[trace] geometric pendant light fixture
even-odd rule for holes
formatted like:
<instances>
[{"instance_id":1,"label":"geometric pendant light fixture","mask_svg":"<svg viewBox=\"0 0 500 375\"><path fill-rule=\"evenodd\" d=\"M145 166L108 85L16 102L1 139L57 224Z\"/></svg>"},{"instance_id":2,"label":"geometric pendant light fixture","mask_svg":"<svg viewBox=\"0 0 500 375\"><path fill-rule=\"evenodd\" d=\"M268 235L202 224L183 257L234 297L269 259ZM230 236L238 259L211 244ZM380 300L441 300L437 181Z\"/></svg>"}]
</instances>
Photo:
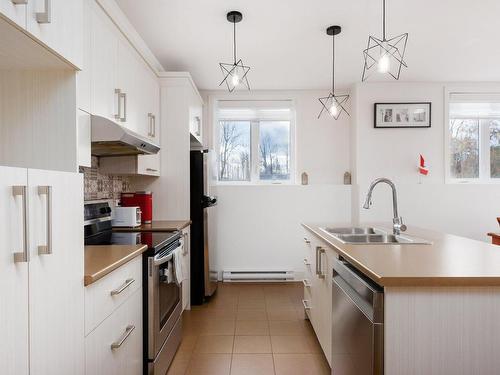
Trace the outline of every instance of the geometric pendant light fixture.
<instances>
[{"instance_id":1,"label":"geometric pendant light fixture","mask_svg":"<svg viewBox=\"0 0 500 375\"><path fill-rule=\"evenodd\" d=\"M349 95L336 95L335 92L335 36L341 33L341 26L329 26L326 31L327 35L332 36L332 88L330 94L326 97L318 98L322 106L321 110L318 116L319 119L324 112L327 113L336 120L338 119L343 112L349 116L349 114L345 107L349 99Z\"/></svg>"},{"instance_id":2,"label":"geometric pendant light fixture","mask_svg":"<svg viewBox=\"0 0 500 375\"><path fill-rule=\"evenodd\" d=\"M367 48L363 51L364 59L364 66L362 78L362 82L371 76L372 72L377 71L382 74L387 73L395 79L399 79L402 68L408 66L404 60L408 37L408 32L395 37L387 39L386 32L386 0L383 0L383 29L382 40L373 36L369 36Z\"/></svg>"},{"instance_id":3,"label":"geometric pendant light fixture","mask_svg":"<svg viewBox=\"0 0 500 375\"><path fill-rule=\"evenodd\" d=\"M233 92L237 87L242 86L250 90L250 88L247 77L250 67L244 65L241 59L237 60L236 45L236 23L240 23L243 17L241 12L236 11L232 11L227 14L227 20L233 24L233 63L219 63L223 78L219 86L226 84L228 91Z\"/></svg>"}]
</instances>

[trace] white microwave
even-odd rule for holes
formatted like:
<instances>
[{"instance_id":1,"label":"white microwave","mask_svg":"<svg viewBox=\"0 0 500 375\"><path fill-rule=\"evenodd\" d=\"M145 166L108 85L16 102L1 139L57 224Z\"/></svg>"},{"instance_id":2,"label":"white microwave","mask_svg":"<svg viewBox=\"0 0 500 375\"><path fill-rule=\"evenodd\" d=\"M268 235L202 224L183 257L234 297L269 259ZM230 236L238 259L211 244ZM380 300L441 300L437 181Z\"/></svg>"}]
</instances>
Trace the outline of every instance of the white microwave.
<instances>
[{"instance_id":1,"label":"white microwave","mask_svg":"<svg viewBox=\"0 0 500 375\"><path fill-rule=\"evenodd\" d=\"M113 212L112 227L137 227L141 225L141 215L142 213L140 207L114 207Z\"/></svg>"}]
</instances>

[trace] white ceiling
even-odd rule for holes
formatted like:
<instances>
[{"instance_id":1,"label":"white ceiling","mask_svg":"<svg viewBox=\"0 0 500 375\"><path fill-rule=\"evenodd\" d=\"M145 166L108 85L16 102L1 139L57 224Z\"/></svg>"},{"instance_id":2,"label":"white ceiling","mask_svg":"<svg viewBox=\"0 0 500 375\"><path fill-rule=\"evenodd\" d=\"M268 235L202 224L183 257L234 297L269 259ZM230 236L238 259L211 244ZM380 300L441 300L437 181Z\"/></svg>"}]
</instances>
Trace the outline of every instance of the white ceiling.
<instances>
[{"instance_id":1,"label":"white ceiling","mask_svg":"<svg viewBox=\"0 0 500 375\"><path fill-rule=\"evenodd\" d=\"M326 27L333 24L341 25L344 31L336 38L336 85L346 87L360 80L363 66L362 50L366 47L368 35L381 36L381 0L121 0L116 1L167 71L189 71L200 89L217 89L222 77L218 63L232 61L232 26L224 18L228 10L240 10L243 14L243 21L237 25L238 57L252 68L248 76L252 89L327 89L331 81L331 40L325 33ZM500 34L498 30L500 11L500 0L387 0L388 36L394 36L408 31L409 36L406 61L410 67L402 72L401 81L500 81Z\"/></svg>"}]
</instances>

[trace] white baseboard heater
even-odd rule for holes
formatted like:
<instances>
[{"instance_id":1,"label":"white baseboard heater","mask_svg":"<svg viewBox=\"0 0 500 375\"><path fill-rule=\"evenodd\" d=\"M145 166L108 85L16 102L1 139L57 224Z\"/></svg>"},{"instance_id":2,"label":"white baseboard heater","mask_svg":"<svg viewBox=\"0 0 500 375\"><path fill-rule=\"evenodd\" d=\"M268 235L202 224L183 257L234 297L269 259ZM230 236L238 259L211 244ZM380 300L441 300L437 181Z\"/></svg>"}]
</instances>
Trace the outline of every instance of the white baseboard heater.
<instances>
[{"instance_id":1,"label":"white baseboard heater","mask_svg":"<svg viewBox=\"0 0 500 375\"><path fill-rule=\"evenodd\" d=\"M229 271L223 271L223 282L273 282L294 281L295 279L294 271L290 270L233 270Z\"/></svg>"}]
</instances>

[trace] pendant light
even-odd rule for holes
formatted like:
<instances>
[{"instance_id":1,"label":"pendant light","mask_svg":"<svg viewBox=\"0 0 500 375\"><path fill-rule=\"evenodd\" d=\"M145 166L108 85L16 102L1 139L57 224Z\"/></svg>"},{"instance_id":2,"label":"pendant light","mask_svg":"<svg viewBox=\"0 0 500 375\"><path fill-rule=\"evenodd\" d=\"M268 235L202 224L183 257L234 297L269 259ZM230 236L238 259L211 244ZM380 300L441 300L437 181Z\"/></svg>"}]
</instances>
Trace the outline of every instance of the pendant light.
<instances>
[{"instance_id":1,"label":"pendant light","mask_svg":"<svg viewBox=\"0 0 500 375\"><path fill-rule=\"evenodd\" d=\"M367 48L363 51L364 59L364 66L362 80L363 81L367 80L371 74L375 70L383 74L387 73L395 79L399 79L402 67L408 67L404 60L408 36L408 32L395 37L387 39L386 32L386 0L383 0L383 17L382 21L383 25L383 29L382 40L373 36L369 36Z\"/></svg>"},{"instance_id":2,"label":"pendant light","mask_svg":"<svg viewBox=\"0 0 500 375\"><path fill-rule=\"evenodd\" d=\"M243 17L241 12L235 11L227 12L227 21L233 24L233 63L219 63L224 78L223 79L219 86L226 84L228 91L232 92L239 86L245 86L249 91L250 88L247 77L250 67L244 65L241 59L237 60L236 45L236 23L241 22Z\"/></svg>"},{"instance_id":3,"label":"pendant light","mask_svg":"<svg viewBox=\"0 0 500 375\"><path fill-rule=\"evenodd\" d=\"M332 36L332 89L330 94L326 97L319 98L322 108L318 116L319 119L325 111L336 120L340 117L343 111L348 115L349 115L348 111L346 110L345 105L349 99L349 95L335 95L335 35L338 35L341 31L341 26L329 26L326 31L327 35Z\"/></svg>"}]
</instances>

